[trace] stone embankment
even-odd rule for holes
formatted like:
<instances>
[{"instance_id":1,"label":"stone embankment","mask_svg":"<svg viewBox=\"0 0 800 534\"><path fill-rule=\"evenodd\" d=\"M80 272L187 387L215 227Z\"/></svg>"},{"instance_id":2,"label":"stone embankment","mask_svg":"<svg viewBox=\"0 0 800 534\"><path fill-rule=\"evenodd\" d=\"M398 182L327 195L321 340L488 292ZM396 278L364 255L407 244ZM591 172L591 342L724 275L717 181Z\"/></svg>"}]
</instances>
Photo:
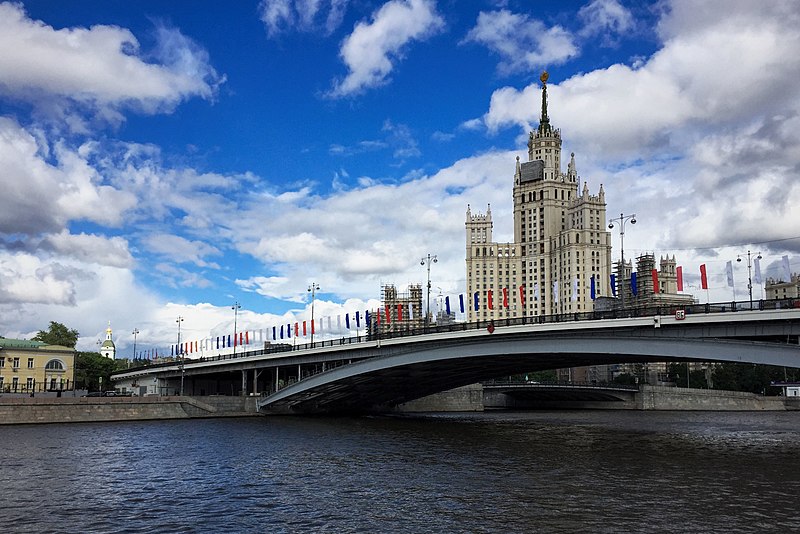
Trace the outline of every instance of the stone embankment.
<instances>
[{"instance_id":1,"label":"stone embankment","mask_svg":"<svg viewBox=\"0 0 800 534\"><path fill-rule=\"evenodd\" d=\"M10 424L122 421L254 416L256 415L255 398L243 397L166 397L64 397L58 398L0 397L0 425Z\"/></svg>"}]
</instances>

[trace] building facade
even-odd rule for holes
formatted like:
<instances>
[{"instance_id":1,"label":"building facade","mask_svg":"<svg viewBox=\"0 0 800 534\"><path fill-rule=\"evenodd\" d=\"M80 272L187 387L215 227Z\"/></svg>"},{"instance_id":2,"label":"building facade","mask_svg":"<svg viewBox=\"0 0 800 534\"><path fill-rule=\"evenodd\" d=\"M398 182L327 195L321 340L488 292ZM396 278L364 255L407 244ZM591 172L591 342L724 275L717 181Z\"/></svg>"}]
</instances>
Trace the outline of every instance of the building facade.
<instances>
[{"instance_id":1,"label":"building facade","mask_svg":"<svg viewBox=\"0 0 800 534\"><path fill-rule=\"evenodd\" d=\"M34 341L0 338L0 393L32 393L36 392L69 390L74 388L74 372L75 350L71 348Z\"/></svg>"},{"instance_id":2,"label":"building facade","mask_svg":"<svg viewBox=\"0 0 800 534\"><path fill-rule=\"evenodd\" d=\"M377 333L398 332L420 329L425 325L425 316L427 312L423 307L422 288L421 284L411 284L406 292L399 292L394 284L387 284L382 286L381 308L370 312L375 319L371 321L369 327L371 336Z\"/></svg>"},{"instance_id":3,"label":"building facade","mask_svg":"<svg viewBox=\"0 0 800 534\"><path fill-rule=\"evenodd\" d=\"M523 162L517 157L513 188L514 243L496 243L492 241L491 205L484 214L474 213L468 205L466 216L466 288L471 304L466 318L470 321L593 311L595 297L610 295L611 254L611 235L606 229L606 207L604 191L601 184L597 195L590 194L588 184L580 182L573 152L564 174L561 170L562 133L550 124L547 108L547 73L542 74L542 105L539 127L529 134L527 161Z\"/></svg>"},{"instance_id":4,"label":"building facade","mask_svg":"<svg viewBox=\"0 0 800 534\"><path fill-rule=\"evenodd\" d=\"M796 298L800 296L800 275L792 272L790 281L786 281L779 279L767 278L765 288L766 297L768 300L781 299Z\"/></svg>"}]
</instances>

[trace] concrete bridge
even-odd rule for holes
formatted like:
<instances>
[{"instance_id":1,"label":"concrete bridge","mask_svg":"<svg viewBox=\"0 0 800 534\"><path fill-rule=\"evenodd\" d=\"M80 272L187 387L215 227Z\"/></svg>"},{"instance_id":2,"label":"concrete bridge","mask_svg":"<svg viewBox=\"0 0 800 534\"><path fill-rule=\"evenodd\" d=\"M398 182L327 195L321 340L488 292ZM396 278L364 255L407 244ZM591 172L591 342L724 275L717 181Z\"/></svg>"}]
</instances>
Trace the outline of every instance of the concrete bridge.
<instances>
[{"instance_id":1,"label":"concrete bridge","mask_svg":"<svg viewBox=\"0 0 800 534\"><path fill-rule=\"evenodd\" d=\"M397 337L367 339L363 337L328 340L298 347L279 346L238 354L235 359L226 356L168 364L115 374L116 385L157 383L159 388L174 394L183 379L187 394L260 394L259 410L276 413L331 413L387 410L403 402L480 381L527 372L567 367L623 363L678 361L744 362L800 368L800 308L736 311L735 303L724 308L701 304L676 315L656 313L634 317L601 319L594 313L567 322L564 317L521 318L493 323L458 323L432 329L429 333L409 332Z\"/></svg>"}]
</instances>

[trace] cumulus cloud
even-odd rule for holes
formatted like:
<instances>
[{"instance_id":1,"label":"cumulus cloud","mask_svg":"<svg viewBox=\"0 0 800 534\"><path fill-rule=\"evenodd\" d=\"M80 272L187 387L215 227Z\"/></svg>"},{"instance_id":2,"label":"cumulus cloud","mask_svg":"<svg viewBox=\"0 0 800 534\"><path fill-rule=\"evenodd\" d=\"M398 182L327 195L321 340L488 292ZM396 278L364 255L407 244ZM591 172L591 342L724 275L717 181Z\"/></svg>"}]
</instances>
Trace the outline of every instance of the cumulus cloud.
<instances>
[{"instance_id":1,"label":"cumulus cloud","mask_svg":"<svg viewBox=\"0 0 800 534\"><path fill-rule=\"evenodd\" d=\"M129 250L127 240L121 237L110 237L81 233L76 235L64 230L59 233L46 236L42 241L41 246L59 255L72 258L87 264L94 263L107 266L121 268L133 268L134 260Z\"/></svg>"},{"instance_id":2,"label":"cumulus cloud","mask_svg":"<svg viewBox=\"0 0 800 534\"><path fill-rule=\"evenodd\" d=\"M593 0L580 9L578 15L584 25L580 32L581 36L588 37L600 35L604 39L606 44L610 44L618 36L634 28L634 20L631 12L616 0Z\"/></svg>"},{"instance_id":3,"label":"cumulus cloud","mask_svg":"<svg viewBox=\"0 0 800 534\"><path fill-rule=\"evenodd\" d=\"M342 97L360 93L367 89L383 85L394 68L395 62L402 58L404 51L412 41L425 40L442 29L444 21L436 11L435 4L429 0L390 0L372 15L372 22L359 22L351 33L344 41L340 49L340 56L349 69L348 75L343 79L335 82L328 96L335 97Z\"/></svg>"},{"instance_id":4,"label":"cumulus cloud","mask_svg":"<svg viewBox=\"0 0 800 534\"><path fill-rule=\"evenodd\" d=\"M222 253L218 248L201 241L195 240L190 240L178 235L158 233L159 234L149 234L143 237L141 241L144 247L149 251L169 257L171 261L179 263L187 262L202 267L208 267L216 269L220 268L218 264L211 262L207 262L204 258L208 256L220 256Z\"/></svg>"},{"instance_id":5,"label":"cumulus cloud","mask_svg":"<svg viewBox=\"0 0 800 534\"><path fill-rule=\"evenodd\" d=\"M664 12L657 29L663 44L657 52L636 66L616 64L549 85L550 118L561 130L594 174L605 178L609 202L626 210L664 214L677 223L664 225L663 216L649 223L644 216L626 242L645 250L659 244L681 247L705 247L739 243L749 243L800 235L800 219L788 208L800 193L793 178L800 166L798 123L800 100L795 81L800 78L800 9L795 2L777 2L762 6L749 3L707 2L697 11L693 2L676 1ZM483 123L490 130L519 126L522 139L536 122L540 89L537 84L519 90L509 86L496 90ZM636 243L638 230L643 230L640 243ZM628 191L622 198L613 191Z\"/></svg>"},{"instance_id":6,"label":"cumulus cloud","mask_svg":"<svg viewBox=\"0 0 800 534\"><path fill-rule=\"evenodd\" d=\"M497 11L480 13L475 27L470 30L463 42L473 42L482 44L502 58L498 68L505 75L517 72L528 72L545 66L563 63L579 54L579 50L572 35L562 27L557 25L548 28L542 21L531 18L527 15L513 13L506 9Z\"/></svg>"},{"instance_id":7,"label":"cumulus cloud","mask_svg":"<svg viewBox=\"0 0 800 534\"><path fill-rule=\"evenodd\" d=\"M326 34L330 34L341 25L349 0L262 0L259 6L260 17L265 26L270 37L274 37L280 34L292 31L316 32L321 30Z\"/></svg>"},{"instance_id":8,"label":"cumulus cloud","mask_svg":"<svg viewBox=\"0 0 800 534\"><path fill-rule=\"evenodd\" d=\"M99 25L88 28L70 28L56 29L40 21L29 18L19 3L0 3L0 95L33 104L42 114L68 115L74 105L94 112L100 118L115 121L122 120L121 109L129 108L146 113L168 111L181 101L194 96L211 99L224 79L211 67L207 53L177 30L160 26L156 28L157 45L150 54L159 62L149 61L136 38L129 30L115 26ZM72 114L73 129L82 130L81 119Z\"/></svg>"}]
</instances>

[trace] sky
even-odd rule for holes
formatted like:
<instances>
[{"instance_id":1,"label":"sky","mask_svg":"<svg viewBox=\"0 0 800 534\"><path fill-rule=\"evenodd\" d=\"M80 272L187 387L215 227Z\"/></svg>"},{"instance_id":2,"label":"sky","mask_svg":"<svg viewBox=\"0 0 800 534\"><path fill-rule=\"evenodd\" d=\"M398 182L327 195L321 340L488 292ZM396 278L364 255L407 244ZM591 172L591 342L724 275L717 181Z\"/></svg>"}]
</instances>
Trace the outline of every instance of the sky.
<instances>
[{"instance_id":1,"label":"sky","mask_svg":"<svg viewBox=\"0 0 800 534\"><path fill-rule=\"evenodd\" d=\"M437 255L430 272L433 294L458 294L465 289L465 212L492 210L495 242L513 240L511 195L516 157L526 158L527 133L539 124L541 71L548 70L549 117L562 134L564 154L574 152L578 173L594 195L604 185L608 218L636 213L637 225L625 227L625 255L674 255L684 270L687 287L702 302L747 299L747 252L760 253L763 276L781 277L781 257L789 256L792 271L800 271L800 197L800 3L789 0L636 1L346 0L159 1L77 0L0 2L0 336L28 339L55 320L79 331L78 350L96 350L110 321L119 356L131 357L135 329L139 349L175 344L179 324L185 339L220 335L237 328L254 330L310 317L310 283L318 284L314 304L318 318L378 305L382 284L426 283L422 256ZM699 264L707 264L710 290L699 290ZM618 227L612 231L612 259L620 258ZM735 286L726 285L725 264L733 261Z\"/></svg>"}]
</instances>

